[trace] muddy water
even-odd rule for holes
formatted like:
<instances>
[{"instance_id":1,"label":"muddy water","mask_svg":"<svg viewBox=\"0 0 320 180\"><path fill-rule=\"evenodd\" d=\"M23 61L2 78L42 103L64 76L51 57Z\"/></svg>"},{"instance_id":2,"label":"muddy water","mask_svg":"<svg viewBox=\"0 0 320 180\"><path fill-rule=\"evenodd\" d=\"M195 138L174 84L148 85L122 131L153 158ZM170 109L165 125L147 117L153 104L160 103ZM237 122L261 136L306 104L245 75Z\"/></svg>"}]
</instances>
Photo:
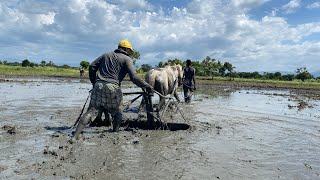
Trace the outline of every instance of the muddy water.
<instances>
[{"instance_id":1,"label":"muddy water","mask_svg":"<svg viewBox=\"0 0 320 180\"><path fill-rule=\"evenodd\" d=\"M240 90L234 90L221 96L197 95L192 103L179 105L187 120L184 120L178 112L170 113L166 121L173 122L188 123L193 127L185 131L155 131L135 129L122 129L117 133L110 132L111 127L89 127L84 130L83 137L77 144L71 145L67 143L69 130L67 129L75 120L79 114L91 88L88 81L61 79L18 79L14 78L0 83L0 179L155 179L320 179L320 147L319 143L320 133L320 101L306 98L288 91ZM124 84L125 91L137 91L131 84ZM14 133L8 131L5 125L15 128ZM132 99L134 96L125 98L125 100ZM301 101L306 103L301 107Z\"/></svg>"}]
</instances>

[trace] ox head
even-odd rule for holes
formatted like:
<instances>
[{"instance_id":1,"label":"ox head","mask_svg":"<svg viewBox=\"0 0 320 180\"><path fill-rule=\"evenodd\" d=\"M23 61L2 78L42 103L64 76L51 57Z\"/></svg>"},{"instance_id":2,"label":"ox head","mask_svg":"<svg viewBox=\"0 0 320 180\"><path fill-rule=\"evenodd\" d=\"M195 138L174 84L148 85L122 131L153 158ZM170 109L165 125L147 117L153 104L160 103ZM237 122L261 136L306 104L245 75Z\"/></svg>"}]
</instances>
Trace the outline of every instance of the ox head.
<instances>
[{"instance_id":1,"label":"ox head","mask_svg":"<svg viewBox=\"0 0 320 180\"><path fill-rule=\"evenodd\" d=\"M178 65L174 65L173 68L176 76L178 80L178 86L181 86L182 85L183 71L182 67L179 63Z\"/></svg>"}]
</instances>

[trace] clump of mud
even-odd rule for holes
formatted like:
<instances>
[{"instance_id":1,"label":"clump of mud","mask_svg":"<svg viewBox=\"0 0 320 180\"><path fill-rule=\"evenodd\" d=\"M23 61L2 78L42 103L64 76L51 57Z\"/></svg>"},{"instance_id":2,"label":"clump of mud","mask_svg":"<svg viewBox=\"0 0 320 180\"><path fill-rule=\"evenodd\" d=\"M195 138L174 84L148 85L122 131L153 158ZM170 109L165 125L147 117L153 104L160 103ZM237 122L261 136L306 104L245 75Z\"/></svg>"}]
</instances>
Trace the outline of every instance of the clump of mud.
<instances>
[{"instance_id":1,"label":"clump of mud","mask_svg":"<svg viewBox=\"0 0 320 180\"><path fill-rule=\"evenodd\" d=\"M49 146L46 146L46 147L43 152L43 154L47 154L55 156L58 156L56 151L52 150L49 150Z\"/></svg>"},{"instance_id":2,"label":"clump of mud","mask_svg":"<svg viewBox=\"0 0 320 180\"><path fill-rule=\"evenodd\" d=\"M7 169L9 168L6 166L1 166L0 164L0 173L6 170Z\"/></svg>"},{"instance_id":3,"label":"clump of mud","mask_svg":"<svg viewBox=\"0 0 320 180\"><path fill-rule=\"evenodd\" d=\"M300 111L301 110L305 109L306 108L313 108L313 104L308 101L307 101L300 99L289 99L289 101L296 101L297 103L297 105L290 105L289 103L288 107L289 109L296 108Z\"/></svg>"},{"instance_id":4,"label":"clump of mud","mask_svg":"<svg viewBox=\"0 0 320 180\"><path fill-rule=\"evenodd\" d=\"M12 135L15 135L17 131L15 126L8 125L4 125L2 128L3 130Z\"/></svg>"}]
</instances>

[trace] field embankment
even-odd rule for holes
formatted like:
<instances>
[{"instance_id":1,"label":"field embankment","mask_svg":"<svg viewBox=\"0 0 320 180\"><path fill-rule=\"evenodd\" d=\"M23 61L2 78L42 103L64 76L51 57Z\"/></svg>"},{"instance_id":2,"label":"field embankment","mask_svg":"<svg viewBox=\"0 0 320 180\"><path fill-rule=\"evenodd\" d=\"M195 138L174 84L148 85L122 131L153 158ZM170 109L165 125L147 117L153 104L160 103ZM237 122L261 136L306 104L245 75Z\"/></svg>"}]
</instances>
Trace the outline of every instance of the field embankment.
<instances>
[{"instance_id":1,"label":"field embankment","mask_svg":"<svg viewBox=\"0 0 320 180\"><path fill-rule=\"evenodd\" d=\"M214 78L209 77L197 76L196 79L198 85L213 85L231 87L229 86L242 88L246 87L251 88L266 88L287 89L285 88L294 89L303 89L320 90L320 82L318 81L313 82L309 81L303 82L299 80L290 81L272 80L253 79L239 78L235 78L230 81L228 77L212 77ZM7 77L19 76L26 77L60 77L79 78L80 74L78 69L74 68L49 67L26 67L16 66L0 65L0 75ZM84 78L88 78L88 72L86 69L85 73ZM143 78L146 74L139 74L139 76ZM130 80L127 76L124 80Z\"/></svg>"},{"instance_id":2,"label":"field embankment","mask_svg":"<svg viewBox=\"0 0 320 180\"><path fill-rule=\"evenodd\" d=\"M232 79L234 80L229 80L229 78L225 77L216 77L212 78L204 77L197 77L196 80L197 80L199 84L206 85L228 86L235 86L241 88L245 87L252 88L265 88L286 89L284 88L293 89L316 89L320 90L320 82L318 81L313 81L315 82L309 81L303 82L299 80L288 81L276 80L267 80L257 79L237 78Z\"/></svg>"}]
</instances>

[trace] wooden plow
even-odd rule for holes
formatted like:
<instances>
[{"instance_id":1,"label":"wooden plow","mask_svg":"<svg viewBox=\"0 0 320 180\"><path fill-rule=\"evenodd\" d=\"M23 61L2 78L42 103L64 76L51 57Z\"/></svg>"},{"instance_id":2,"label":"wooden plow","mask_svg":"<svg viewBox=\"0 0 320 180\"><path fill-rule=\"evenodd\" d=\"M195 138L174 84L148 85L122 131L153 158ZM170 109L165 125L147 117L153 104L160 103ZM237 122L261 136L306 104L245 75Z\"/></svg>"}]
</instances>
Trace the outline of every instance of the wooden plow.
<instances>
[{"instance_id":1,"label":"wooden plow","mask_svg":"<svg viewBox=\"0 0 320 180\"><path fill-rule=\"evenodd\" d=\"M178 105L179 104L178 102L174 100L174 91L170 95L164 96L160 93L156 91L153 92L161 97L165 98L165 104L163 109L161 110L158 108L154 108L152 100L153 94L154 93L150 94L144 91L145 92L126 92L122 94L125 95L139 95L130 101L124 104L124 109L128 109L131 104L135 101L141 97L142 97L142 100L140 106L140 108L143 100L146 108L147 120L145 124L138 124L138 122L129 122L128 126L133 127L137 127L144 129L153 129L174 130L185 130L189 128L190 127L188 124L184 123L166 123L163 120L166 113L170 104L173 105L180 114L186 123L186 119L183 113L180 109ZM138 113L139 115L140 113L140 109Z\"/></svg>"}]
</instances>

